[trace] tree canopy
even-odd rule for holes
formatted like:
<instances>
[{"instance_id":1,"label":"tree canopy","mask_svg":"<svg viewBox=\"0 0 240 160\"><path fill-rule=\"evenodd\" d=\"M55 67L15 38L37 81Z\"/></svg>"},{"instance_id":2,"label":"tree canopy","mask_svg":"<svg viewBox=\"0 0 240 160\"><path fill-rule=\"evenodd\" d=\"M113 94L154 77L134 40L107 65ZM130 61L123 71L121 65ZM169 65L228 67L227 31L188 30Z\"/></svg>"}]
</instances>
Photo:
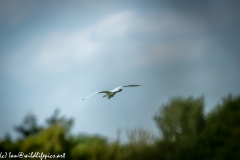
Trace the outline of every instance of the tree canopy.
<instances>
[{"instance_id":1,"label":"tree canopy","mask_svg":"<svg viewBox=\"0 0 240 160\"><path fill-rule=\"evenodd\" d=\"M46 121L46 124L37 124L37 117L33 114L27 114L24 118L21 124L14 127L15 131L21 136L18 140L13 140L8 133L4 138L0 139L0 153L10 152L17 155L20 152L28 153L33 152L39 152L55 154L65 154L67 159L95 160L143 160L147 159L156 160L162 159L169 160L174 160L183 159L187 160L198 159L208 159L212 160L217 159L240 159L240 145L239 141L240 133L240 96L233 97L232 95L227 95L213 110L204 115L204 97L199 97L195 98L191 96L187 97L173 97L166 103L160 106L159 110L155 114L153 118L160 132L158 136L154 135L150 132L142 128L134 128L125 131L128 138L128 143L121 143L118 138L114 141L109 141L107 138L100 135L89 135L80 133L75 135L71 133L71 128L73 124L73 119L60 116L60 111L56 110ZM7 156L6 159L12 159Z\"/></svg>"}]
</instances>

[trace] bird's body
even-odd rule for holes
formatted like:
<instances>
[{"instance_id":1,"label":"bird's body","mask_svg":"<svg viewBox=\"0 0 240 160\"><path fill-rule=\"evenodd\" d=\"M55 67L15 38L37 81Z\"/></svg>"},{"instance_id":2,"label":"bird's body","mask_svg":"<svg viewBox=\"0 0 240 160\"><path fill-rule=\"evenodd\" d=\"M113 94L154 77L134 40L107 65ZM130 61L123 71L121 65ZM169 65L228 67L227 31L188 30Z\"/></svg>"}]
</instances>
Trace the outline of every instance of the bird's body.
<instances>
[{"instance_id":1,"label":"bird's body","mask_svg":"<svg viewBox=\"0 0 240 160\"><path fill-rule=\"evenodd\" d=\"M84 100L91 96L95 94L101 93L105 93L106 95L103 96L103 98L107 96L108 96L108 99L112 98L116 93L121 92L123 87L133 87L142 86L140 85L128 85L126 86L120 86L115 88L115 89L108 91L102 91L96 92L90 95L83 99Z\"/></svg>"}]
</instances>

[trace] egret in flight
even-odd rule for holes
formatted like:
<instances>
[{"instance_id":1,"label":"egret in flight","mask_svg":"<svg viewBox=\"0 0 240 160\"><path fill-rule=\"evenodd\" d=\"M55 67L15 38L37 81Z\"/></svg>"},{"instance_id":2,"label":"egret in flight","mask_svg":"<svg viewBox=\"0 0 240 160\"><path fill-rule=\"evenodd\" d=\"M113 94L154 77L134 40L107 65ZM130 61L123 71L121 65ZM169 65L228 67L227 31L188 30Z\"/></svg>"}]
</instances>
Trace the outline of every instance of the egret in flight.
<instances>
[{"instance_id":1,"label":"egret in flight","mask_svg":"<svg viewBox=\"0 0 240 160\"><path fill-rule=\"evenodd\" d=\"M115 88L115 89L108 91L101 91L90 94L90 95L83 99L84 100L91 96L95 94L101 93L105 93L105 94L102 98L106 97L107 95L109 100L111 98L116 94L116 93L121 92L123 87L133 87L142 86L140 85L127 85L125 86L120 86Z\"/></svg>"}]
</instances>

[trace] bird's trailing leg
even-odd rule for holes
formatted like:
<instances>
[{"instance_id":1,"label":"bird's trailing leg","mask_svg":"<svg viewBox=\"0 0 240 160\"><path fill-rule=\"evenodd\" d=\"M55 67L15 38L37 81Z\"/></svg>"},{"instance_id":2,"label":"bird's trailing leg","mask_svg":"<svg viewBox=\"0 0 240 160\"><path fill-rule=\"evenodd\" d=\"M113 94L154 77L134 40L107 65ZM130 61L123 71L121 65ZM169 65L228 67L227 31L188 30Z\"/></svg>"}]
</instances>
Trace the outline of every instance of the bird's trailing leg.
<instances>
[{"instance_id":1,"label":"bird's trailing leg","mask_svg":"<svg viewBox=\"0 0 240 160\"><path fill-rule=\"evenodd\" d=\"M104 95L102 98L106 97L108 95Z\"/></svg>"}]
</instances>

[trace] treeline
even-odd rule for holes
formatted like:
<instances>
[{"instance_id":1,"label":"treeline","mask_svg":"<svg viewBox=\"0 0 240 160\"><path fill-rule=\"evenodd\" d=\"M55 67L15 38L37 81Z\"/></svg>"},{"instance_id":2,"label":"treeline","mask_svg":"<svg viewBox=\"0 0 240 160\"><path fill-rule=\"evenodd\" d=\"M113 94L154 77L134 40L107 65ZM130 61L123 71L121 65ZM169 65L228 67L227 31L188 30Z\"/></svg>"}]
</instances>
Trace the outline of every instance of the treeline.
<instances>
[{"instance_id":1,"label":"treeline","mask_svg":"<svg viewBox=\"0 0 240 160\"><path fill-rule=\"evenodd\" d=\"M189 160L201 160L205 159L212 160L240 160L240 96L235 97L228 95L222 99L222 100L211 112L204 114L204 97L189 97L185 98L181 97L175 97L169 100L167 103L162 105L153 117L154 120L160 132L159 136L155 137L148 131L140 128L133 129L126 132L129 142L124 144L120 143L119 138L112 142L105 138L99 135L89 135L83 134L75 135L71 134L70 130L73 123L73 119L69 119L59 115L58 109L46 121L46 125L39 125L35 115L31 114L26 115L22 123L14 127L15 131L22 137L13 141L8 134L0 140L0 152L3 155L10 152L17 155L20 152L26 153L39 152L54 154L61 154L65 153L65 159L80 160L160 160L176 160L180 159ZM8 156L4 159L11 159Z\"/></svg>"}]
</instances>

